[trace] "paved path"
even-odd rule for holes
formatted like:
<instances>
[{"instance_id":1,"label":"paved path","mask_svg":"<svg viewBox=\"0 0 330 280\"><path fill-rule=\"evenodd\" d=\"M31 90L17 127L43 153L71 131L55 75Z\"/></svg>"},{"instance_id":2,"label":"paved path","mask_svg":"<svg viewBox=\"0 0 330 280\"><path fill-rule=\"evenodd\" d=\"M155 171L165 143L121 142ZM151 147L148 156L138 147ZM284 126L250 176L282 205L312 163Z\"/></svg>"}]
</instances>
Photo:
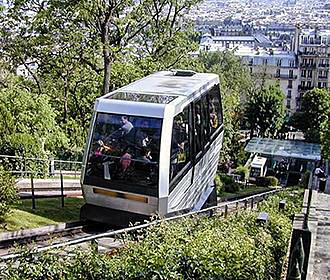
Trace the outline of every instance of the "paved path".
<instances>
[{"instance_id":1,"label":"paved path","mask_svg":"<svg viewBox=\"0 0 330 280\"><path fill-rule=\"evenodd\" d=\"M60 179L34 179L34 183L35 195L39 197L47 196L51 197L52 196L59 196L61 193L61 183ZM63 181L64 193L67 197L73 197L82 196L81 186L80 183L80 179L66 179ZM16 182L17 187L19 191L20 197L24 199L31 198L31 179L24 179Z\"/></svg>"},{"instance_id":2,"label":"paved path","mask_svg":"<svg viewBox=\"0 0 330 280\"><path fill-rule=\"evenodd\" d=\"M314 261L313 276L312 280L330 280L330 194L318 193L316 203L316 210L317 224L316 239Z\"/></svg>"}]
</instances>

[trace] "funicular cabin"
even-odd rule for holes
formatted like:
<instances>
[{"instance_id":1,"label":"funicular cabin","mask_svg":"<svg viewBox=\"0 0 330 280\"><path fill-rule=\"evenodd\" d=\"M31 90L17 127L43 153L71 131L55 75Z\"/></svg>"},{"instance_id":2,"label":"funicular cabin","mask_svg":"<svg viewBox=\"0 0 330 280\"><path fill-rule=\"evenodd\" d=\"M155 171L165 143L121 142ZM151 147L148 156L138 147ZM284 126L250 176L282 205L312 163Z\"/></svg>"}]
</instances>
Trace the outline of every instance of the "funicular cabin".
<instances>
[{"instance_id":1,"label":"funicular cabin","mask_svg":"<svg viewBox=\"0 0 330 280\"><path fill-rule=\"evenodd\" d=\"M281 185L284 186L293 186L298 184L303 177L312 174L317 164L321 159L321 149L320 144L309 143L296 140L283 140L263 138L252 138L245 148L246 152L257 155L259 157L267 159L265 163L265 174L260 176L274 176L278 178Z\"/></svg>"},{"instance_id":2,"label":"funicular cabin","mask_svg":"<svg viewBox=\"0 0 330 280\"><path fill-rule=\"evenodd\" d=\"M81 180L85 203L81 210L81 219L92 220L111 224L126 225L132 222L148 219L152 215L168 216L187 211L192 211L216 204L216 192L214 182L223 136L222 111L218 76L214 74L197 73L190 71L164 71L153 74L97 99L84 157Z\"/></svg>"}]
</instances>

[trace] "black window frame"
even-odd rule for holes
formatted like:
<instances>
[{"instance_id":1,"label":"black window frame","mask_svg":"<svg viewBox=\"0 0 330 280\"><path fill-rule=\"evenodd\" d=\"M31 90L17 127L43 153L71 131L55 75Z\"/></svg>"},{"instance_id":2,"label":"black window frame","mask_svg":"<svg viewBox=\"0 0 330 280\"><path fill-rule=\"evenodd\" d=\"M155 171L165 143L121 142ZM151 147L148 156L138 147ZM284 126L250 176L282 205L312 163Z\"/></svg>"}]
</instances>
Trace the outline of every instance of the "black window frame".
<instances>
[{"instance_id":1,"label":"black window frame","mask_svg":"<svg viewBox=\"0 0 330 280\"><path fill-rule=\"evenodd\" d=\"M173 191L178 183L186 175L188 170L194 167L195 165L202 157L208 151L211 144L215 139L223 130L223 118L222 99L220 93L220 88L219 84L216 84L201 96L197 99L193 101L183 109L189 107L189 113L190 145L191 157L187 164L183 167L181 171L172 178L169 182L169 194ZM201 101L203 97L206 97L207 103L206 111L208 114L207 118L208 122L207 126L209 128L207 141L204 146L202 144L200 151L196 151L196 143L195 130L196 126L195 109L195 104ZM217 112L218 122L218 127L212 131L210 124L210 112L209 108L210 102L210 95L213 90L217 92L218 98L219 108L219 112Z\"/></svg>"},{"instance_id":2,"label":"black window frame","mask_svg":"<svg viewBox=\"0 0 330 280\"><path fill-rule=\"evenodd\" d=\"M144 185L134 184L130 184L119 182L114 183L110 182L106 182L102 179L95 176L92 179L91 176L86 176L86 171L85 169L83 180L83 185L90 185L94 187L102 187L107 189L111 189L126 192L130 192L138 194L147 195L155 197L159 197L159 181L160 171L159 167L160 155L161 137L163 126L164 119L157 117L150 117L134 115L120 113L104 112L96 112L95 119L93 123L93 127L91 133L90 131L90 136L88 146L88 152L86 160L86 168L88 163L88 158L91 152L92 146L92 142L95 131L95 127L99 114L106 114L116 116L121 116L126 115L129 119L134 118L142 118L158 120L160 121L160 125L159 129L160 131L159 154L159 158L157 163L158 167L158 181L156 187L149 188Z\"/></svg>"},{"instance_id":3,"label":"black window frame","mask_svg":"<svg viewBox=\"0 0 330 280\"><path fill-rule=\"evenodd\" d=\"M184 108L181 112L174 116L173 121L172 133L171 142L170 161L170 171L169 178L170 184L174 181L178 180L176 178L181 176L188 167L189 166L191 166L192 156L193 158L192 149L193 151L192 144L192 136L191 117L191 106L190 104ZM171 160L172 155L173 129L176 116L177 117L184 112L187 108L188 110L188 137L189 153L187 156L188 159L187 160L185 165L171 178L172 169L172 165Z\"/></svg>"}]
</instances>

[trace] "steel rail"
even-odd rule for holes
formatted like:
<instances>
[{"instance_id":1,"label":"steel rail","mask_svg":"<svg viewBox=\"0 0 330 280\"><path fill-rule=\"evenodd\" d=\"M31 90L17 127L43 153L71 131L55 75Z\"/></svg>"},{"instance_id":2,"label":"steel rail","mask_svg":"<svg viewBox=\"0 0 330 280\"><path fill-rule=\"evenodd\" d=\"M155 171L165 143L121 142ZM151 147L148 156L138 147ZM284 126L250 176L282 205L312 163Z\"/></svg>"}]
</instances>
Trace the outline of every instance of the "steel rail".
<instances>
[{"instance_id":1,"label":"steel rail","mask_svg":"<svg viewBox=\"0 0 330 280\"><path fill-rule=\"evenodd\" d=\"M53 249L57 249L65 247L70 246L76 245L88 242L94 241L97 239L104 238L127 233L139 230L165 222L168 222L192 216L197 215L203 214L210 211L229 206L229 205L247 201L259 197L264 197L278 192L283 189L274 190L259 194L236 200L236 201L227 202L221 205L213 206L208 208L171 217L153 221L148 223L109 232L97 234L90 236L67 241L60 243L42 247L36 249L33 253L38 253L46 251ZM1 256L1 260L5 261L6 260L18 258L21 255L18 253L15 253Z\"/></svg>"}]
</instances>

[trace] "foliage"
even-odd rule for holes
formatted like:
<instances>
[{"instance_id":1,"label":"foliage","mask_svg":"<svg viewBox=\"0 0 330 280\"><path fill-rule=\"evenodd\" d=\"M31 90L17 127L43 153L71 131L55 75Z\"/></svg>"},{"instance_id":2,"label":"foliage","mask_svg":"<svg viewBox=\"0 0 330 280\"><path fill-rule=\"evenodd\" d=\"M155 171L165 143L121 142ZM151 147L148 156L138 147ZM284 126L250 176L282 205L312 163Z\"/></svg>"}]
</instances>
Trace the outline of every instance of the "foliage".
<instances>
[{"instance_id":1,"label":"foliage","mask_svg":"<svg viewBox=\"0 0 330 280\"><path fill-rule=\"evenodd\" d=\"M78 250L64 256L59 251L36 254L26 250L21 257L2 266L0 272L4 279L114 279L222 279L226 280L233 279L270 279L279 279L283 259L286 253L291 230L291 222L289 217L300 210L302 198L301 192L290 197L289 192L285 192L278 195L268 198L267 202L260 205L260 211L265 211L269 213L269 222L263 226L257 225L256 220L258 213L249 211L230 216L226 219L218 215L211 218L203 217L186 218L176 222L164 222L137 233L138 243L132 242L130 236L122 236L126 247L114 251L111 256L97 254L94 247L87 251ZM288 200L284 212L278 212L278 203L282 198Z\"/></svg>"},{"instance_id":2,"label":"foliage","mask_svg":"<svg viewBox=\"0 0 330 280\"><path fill-rule=\"evenodd\" d=\"M248 123L252 133L257 129L258 136L265 137L270 137L275 136L281 127L284 121L284 94L278 85L270 85L256 90L249 95L246 107L246 119Z\"/></svg>"},{"instance_id":3,"label":"foliage","mask_svg":"<svg viewBox=\"0 0 330 280\"><path fill-rule=\"evenodd\" d=\"M302 99L302 107L303 117L301 118L300 127L304 134L306 141L311 142L320 143L320 131L321 123L324 130L325 136L327 129L327 123L329 123L330 109L330 91L326 89L314 89L305 93ZM326 142L326 137L322 139ZM325 149L326 149L326 145L323 145Z\"/></svg>"},{"instance_id":4,"label":"foliage","mask_svg":"<svg viewBox=\"0 0 330 280\"><path fill-rule=\"evenodd\" d=\"M278 186L279 184L279 182L277 178L273 176L268 176L265 178L269 181L269 185L267 186Z\"/></svg>"},{"instance_id":5,"label":"foliage","mask_svg":"<svg viewBox=\"0 0 330 280\"><path fill-rule=\"evenodd\" d=\"M235 169L234 173L240 175L242 179L242 180L246 180L247 179L249 175L249 171L248 167L246 167L241 165L239 166Z\"/></svg>"},{"instance_id":6,"label":"foliage","mask_svg":"<svg viewBox=\"0 0 330 280\"><path fill-rule=\"evenodd\" d=\"M14 178L7 172L6 173L0 165L0 220L1 222L10 211L12 206L17 203L18 199Z\"/></svg>"},{"instance_id":7,"label":"foliage","mask_svg":"<svg viewBox=\"0 0 330 280\"><path fill-rule=\"evenodd\" d=\"M223 185L223 191L231 193L235 193L239 191L241 185L238 183L236 183L233 176L225 175L226 174L221 174L220 177L220 179Z\"/></svg>"},{"instance_id":8,"label":"foliage","mask_svg":"<svg viewBox=\"0 0 330 280\"><path fill-rule=\"evenodd\" d=\"M305 114L302 112L295 112L289 119L287 126L291 126L296 129L302 131L304 130L305 126Z\"/></svg>"},{"instance_id":9,"label":"foliage","mask_svg":"<svg viewBox=\"0 0 330 280\"><path fill-rule=\"evenodd\" d=\"M45 96L40 96L31 92L19 84L19 80L10 76L6 80L6 84L0 87L0 153L5 154L31 156L42 158L55 152L59 147L65 146L66 142L66 138L62 132L57 126L55 120L56 115L49 103L49 99Z\"/></svg>"},{"instance_id":10,"label":"foliage","mask_svg":"<svg viewBox=\"0 0 330 280\"><path fill-rule=\"evenodd\" d=\"M187 66L201 72L209 72L218 74L220 78L220 86L222 101L224 124L224 141L221 154L221 161L224 162L230 160L238 161L237 154L243 144L239 142L240 138L239 131L240 124L243 112L242 109L246 101L246 97L254 84L252 78L248 69L238 57L231 52L207 52L205 53L201 53L197 60L191 60Z\"/></svg>"},{"instance_id":11,"label":"foliage","mask_svg":"<svg viewBox=\"0 0 330 280\"><path fill-rule=\"evenodd\" d=\"M58 150L59 156L65 156L69 157L81 154L84 146L95 100L99 96L153 72L161 69L173 67L182 60L186 60L189 56L189 52L195 49L197 44L191 41L195 35L189 22L182 18L186 13L198 0L184 0L175 2L168 0L123 1L115 5L110 1L88 1L50 0L46 2L22 0L23 1L8 1L8 9L0 15L1 26L0 30L2 37L0 52L7 62L10 71L15 71L18 66L28 72L30 78L22 81L22 86L32 93L49 97L49 102L56 113L56 122L66 134L68 139L68 145Z\"/></svg>"},{"instance_id":12,"label":"foliage","mask_svg":"<svg viewBox=\"0 0 330 280\"><path fill-rule=\"evenodd\" d=\"M220 175L217 174L215 178L215 182L216 186L217 196L221 196L220 195L223 190L223 183L220 178Z\"/></svg>"},{"instance_id":13,"label":"foliage","mask_svg":"<svg viewBox=\"0 0 330 280\"><path fill-rule=\"evenodd\" d=\"M330 109L327 114L324 116L324 120L321 124L320 129L321 151L323 158L326 159L330 160Z\"/></svg>"},{"instance_id":14,"label":"foliage","mask_svg":"<svg viewBox=\"0 0 330 280\"><path fill-rule=\"evenodd\" d=\"M265 187L272 186L278 186L279 182L277 178L273 176L269 176L265 177L259 176L260 177L256 177L256 185L259 186Z\"/></svg>"}]
</instances>

